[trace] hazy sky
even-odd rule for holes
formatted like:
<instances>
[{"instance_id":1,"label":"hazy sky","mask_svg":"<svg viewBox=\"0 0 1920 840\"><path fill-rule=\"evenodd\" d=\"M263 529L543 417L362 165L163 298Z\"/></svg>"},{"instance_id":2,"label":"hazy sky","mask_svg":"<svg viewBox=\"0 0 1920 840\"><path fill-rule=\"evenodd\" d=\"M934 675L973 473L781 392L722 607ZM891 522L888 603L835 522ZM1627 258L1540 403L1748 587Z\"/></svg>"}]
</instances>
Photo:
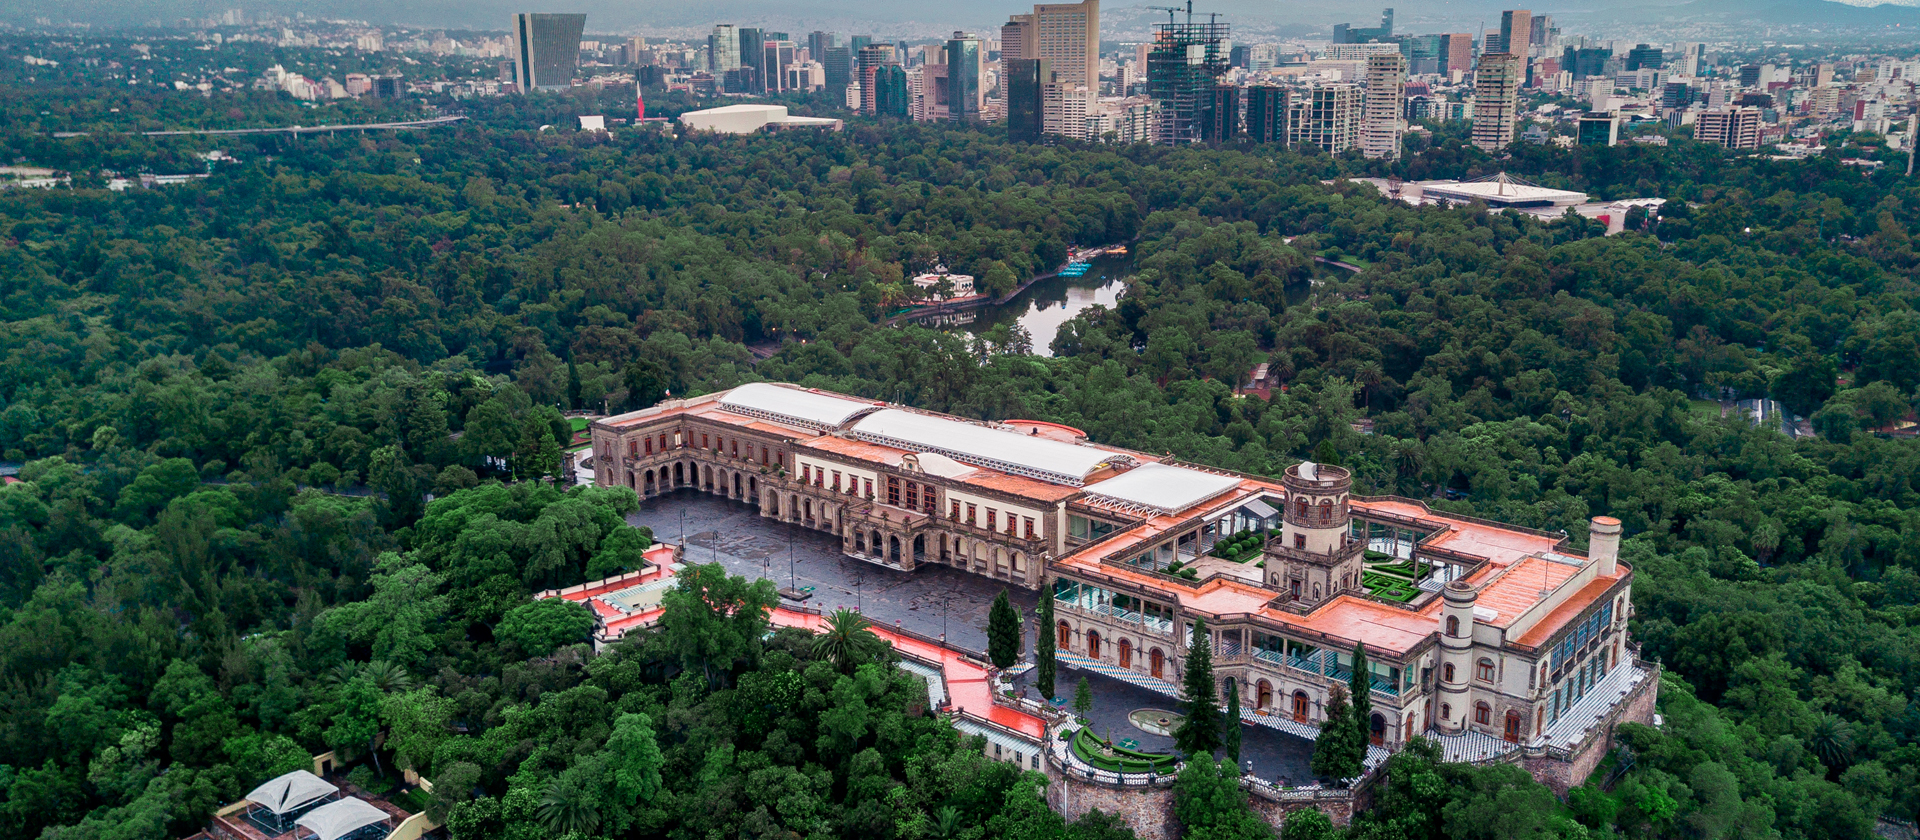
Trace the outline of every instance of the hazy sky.
<instances>
[{"instance_id":1,"label":"hazy sky","mask_svg":"<svg viewBox=\"0 0 1920 840\"><path fill-rule=\"evenodd\" d=\"M320 17L358 19L378 24L412 24L439 28L504 31L511 13L523 11L586 12L588 33L615 34L643 32L692 34L722 21L800 33L816 29L894 37L934 36L958 28L988 32L1013 13L1030 9L1031 0L948 0L912 2L893 0L715 0L706 3L675 0L269 0L0 0L0 20L26 24L38 18L112 25L134 25L213 16L229 9L285 15L301 12ZM1517 5L1516 0L1367 0L1358 3L1321 0L1199 0L1195 11L1217 12L1238 28L1256 32L1278 26L1307 26L1324 33L1335 22L1373 23L1387 1L1396 5L1399 30L1412 32L1473 31L1498 25L1499 10ZM1535 13L1545 13L1574 26L1604 20L1657 24L1678 12L1772 10L1792 6L1800 17L1819 21L1821 0L1555 0L1528 4ZM1149 16L1137 8L1149 4L1174 5L1163 0L1117 0L1103 4L1103 17L1116 25L1102 28L1117 36L1124 20L1147 21ZM1906 7L1920 5L1920 0L1891 0ZM1871 5L1877 0L1842 0L1853 5Z\"/></svg>"}]
</instances>

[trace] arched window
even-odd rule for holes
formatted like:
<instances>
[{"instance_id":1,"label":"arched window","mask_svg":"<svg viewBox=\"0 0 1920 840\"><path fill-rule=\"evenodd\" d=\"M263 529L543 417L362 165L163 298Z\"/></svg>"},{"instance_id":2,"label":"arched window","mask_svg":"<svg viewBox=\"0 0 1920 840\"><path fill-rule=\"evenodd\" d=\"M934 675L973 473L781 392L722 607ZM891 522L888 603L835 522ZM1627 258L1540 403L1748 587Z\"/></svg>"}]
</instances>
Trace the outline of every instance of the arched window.
<instances>
[{"instance_id":1,"label":"arched window","mask_svg":"<svg viewBox=\"0 0 1920 840\"><path fill-rule=\"evenodd\" d=\"M1309 505L1307 500L1303 498L1297 501L1295 508L1297 517L1303 520L1308 516Z\"/></svg>"},{"instance_id":2,"label":"arched window","mask_svg":"<svg viewBox=\"0 0 1920 840\"><path fill-rule=\"evenodd\" d=\"M1122 638L1119 643L1118 649L1119 665L1122 668L1131 668L1131 662L1132 646L1130 640Z\"/></svg>"},{"instance_id":3,"label":"arched window","mask_svg":"<svg viewBox=\"0 0 1920 840\"><path fill-rule=\"evenodd\" d=\"M1446 634L1450 637L1458 637L1459 633L1459 622L1457 616L1448 616L1446 619Z\"/></svg>"},{"instance_id":4,"label":"arched window","mask_svg":"<svg viewBox=\"0 0 1920 840\"><path fill-rule=\"evenodd\" d=\"M1068 623L1064 621L1059 621L1057 627L1058 638L1056 647L1060 649L1067 649L1071 647L1072 639L1072 632Z\"/></svg>"},{"instance_id":5,"label":"arched window","mask_svg":"<svg viewBox=\"0 0 1920 840\"><path fill-rule=\"evenodd\" d=\"M1443 666L1443 682L1447 683L1451 683L1455 682L1455 671L1453 663L1445 663Z\"/></svg>"},{"instance_id":6,"label":"arched window","mask_svg":"<svg viewBox=\"0 0 1920 840\"><path fill-rule=\"evenodd\" d=\"M1481 725L1489 725L1491 721L1491 709L1489 705L1484 702L1476 703L1475 712L1475 723Z\"/></svg>"},{"instance_id":7,"label":"arched window","mask_svg":"<svg viewBox=\"0 0 1920 840\"><path fill-rule=\"evenodd\" d=\"M1487 658L1481 658L1476 665L1476 678L1484 682L1494 682L1496 675L1496 667L1493 661Z\"/></svg>"},{"instance_id":8,"label":"arched window","mask_svg":"<svg viewBox=\"0 0 1920 840\"><path fill-rule=\"evenodd\" d=\"M1322 500L1318 505L1318 525L1324 526L1330 523L1333 519L1332 504L1330 500Z\"/></svg>"},{"instance_id":9,"label":"arched window","mask_svg":"<svg viewBox=\"0 0 1920 840\"><path fill-rule=\"evenodd\" d=\"M1441 717L1443 722L1449 722L1448 725L1450 725L1451 717L1451 711L1450 704L1443 703L1441 707Z\"/></svg>"}]
</instances>

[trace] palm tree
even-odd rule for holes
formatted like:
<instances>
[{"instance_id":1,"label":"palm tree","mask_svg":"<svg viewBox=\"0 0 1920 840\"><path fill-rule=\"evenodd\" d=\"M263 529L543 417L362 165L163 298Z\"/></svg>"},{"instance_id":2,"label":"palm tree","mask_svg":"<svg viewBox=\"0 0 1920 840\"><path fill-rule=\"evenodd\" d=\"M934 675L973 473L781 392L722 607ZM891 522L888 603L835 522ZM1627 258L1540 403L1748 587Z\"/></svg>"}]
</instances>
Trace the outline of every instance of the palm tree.
<instances>
[{"instance_id":1,"label":"palm tree","mask_svg":"<svg viewBox=\"0 0 1920 840\"><path fill-rule=\"evenodd\" d=\"M364 673L368 674L376 686L384 694L409 691L415 687L416 682L414 678L402 665L386 660L375 660L365 664Z\"/></svg>"},{"instance_id":2,"label":"palm tree","mask_svg":"<svg viewBox=\"0 0 1920 840\"><path fill-rule=\"evenodd\" d=\"M959 836L964 827L960 812L955 806L949 805L942 808L936 813L932 831L933 836L942 840L949 840Z\"/></svg>"},{"instance_id":3,"label":"palm tree","mask_svg":"<svg viewBox=\"0 0 1920 840\"><path fill-rule=\"evenodd\" d=\"M572 833L590 834L597 830L601 821L592 793L580 787L571 780L563 776L552 781L543 794L537 807L536 816L544 828L556 835Z\"/></svg>"},{"instance_id":4,"label":"palm tree","mask_svg":"<svg viewBox=\"0 0 1920 840\"><path fill-rule=\"evenodd\" d=\"M857 613L842 608L827 616L825 629L813 641L811 652L830 661L843 673L851 673L858 665L877 659L886 647L886 642L871 631L869 622Z\"/></svg>"},{"instance_id":5,"label":"palm tree","mask_svg":"<svg viewBox=\"0 0 1920 840\"><path fill-rule=\"evenodd\" d=\"M1854 748L1852 732L1847 722L1833 714L1826 714L1817 719L1808 740L1808 746L1820 761L1834 772L1842 770L1851 762Z\"/></svg>"}]
</instances>

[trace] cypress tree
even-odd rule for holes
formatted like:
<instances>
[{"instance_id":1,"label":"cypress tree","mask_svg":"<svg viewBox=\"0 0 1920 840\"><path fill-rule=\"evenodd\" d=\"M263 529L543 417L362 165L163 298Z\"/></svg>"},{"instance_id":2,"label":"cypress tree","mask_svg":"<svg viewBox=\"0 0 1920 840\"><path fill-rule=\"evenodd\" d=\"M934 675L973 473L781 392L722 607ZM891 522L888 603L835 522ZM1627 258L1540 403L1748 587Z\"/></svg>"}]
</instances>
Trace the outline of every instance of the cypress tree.
<instances>
[{"instance_id":1,"label":"cypress tree","mask_svg":"<svg viewBox=\"0 0 1920 840\"><path fill-rule=\"evenodd\" d=\"M1241 731L1241 716L1240 697L1237 680L1229 683L1223 738L1227 756L1236 769L1240 767Z\"/></svg>"},{"instance_id":2,"label":"cypress tree","mask_svg":"<svg viewBox=\"0 0 1920 840\"><path fill-rule=\"evenodd\" d=\"M1353 751L1364 759L1370 740L1372 706L1370 697L1371 679L1364 644L1356 642L1352 655L1352 669L1350 678L1351 718L1353 723L1348 737L1354 740Z\"/></svg>"},{"instance_id":3,"label":"cypress tree","mask_svg":"<svg viewBox=\"0 0 1920 840\"><path fill-rule=\"evenodd\" d=\"M1004 669L1010 667L1017 661L1021 644L1021 632L1018 614L1012 606L1004 588L991 603L988 619L988 658L996 668Z\"/></svg>"},{"instance_id":4,"label":"cypress tree","mask_svg":"<svg viewBox=\"0 0 1920 840\"><path fill-rule=\"evenodd\" d=\"M1185 719L1174 734L1176 747L1190 756L1205 754L1210 756L1221 744L1221 712L1216 704L1209 635L1203 618L1195 621L1187 655L1184 681L1185 705Z\"/></svg>"},{"instance_id":5,"label":"cypress tree","mask_svg":"<svg viewBox=\"0 0 1920 840\"><path fill-rule=\"evenodd\" d=\"M1044 586L1037 610L1036 665L1036 685L1044 700L1051 700L1055 695L1056 660L1055 655L1054 618L1053 598Z\"/></svg>"}]
</instances>

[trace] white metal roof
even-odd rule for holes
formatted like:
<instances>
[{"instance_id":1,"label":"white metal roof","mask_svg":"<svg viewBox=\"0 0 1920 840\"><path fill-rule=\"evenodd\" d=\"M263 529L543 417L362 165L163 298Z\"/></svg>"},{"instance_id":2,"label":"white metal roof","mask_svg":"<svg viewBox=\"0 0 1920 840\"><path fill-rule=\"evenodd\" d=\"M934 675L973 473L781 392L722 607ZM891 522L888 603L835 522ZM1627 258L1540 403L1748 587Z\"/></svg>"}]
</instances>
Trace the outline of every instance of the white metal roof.
<instances>
[{"instance_id":1,"label":"white metal roof","mask_svg":"<svg viewBox=\"0 0 1920 840\"><path fill-rule=\"evenodd\" d=\"M1082 486L1090 473L1111 462L1131 462L1133 458L1125 453L1074 444L956 420L895 409L884 409L865 416L852 426L851 435L857 439L916 452L935 452L965 463L1060 484Z\"/></svg>"},{"instance_id":2,"label":"white metal roof","mask_svg":"<svg viewBox=\"0 0 1920 840\"><path fill-rule=\"evenodd\" d=\"M317 808L298 819L295 825L313 832L321 840L336 840L359 829L378 823L389 818L388 813L362 800L355 798L345 798Z\"/></svg>"},{"instance_id":3,"label":"white metal roof","mask_svg":"<svg viewBox=\"0 0 1920 840\"><path fill-rule=\"evenodd\" d=\"M295 770L264 783L246 795L246 799L264 807L276 815L280 815L336 792L338 787L305 770Z\"/></svg>"},{"instance_id":4,"label":"white metal roof","mask_svg":"<svg viewBox=\"0 0 1920 840\"><path fill-rule=\"evenodd\" d=\"M770 421L824 432L838 428L859 413L876 408L878 403L835 396L768 383L751 383L736 387L720 397L720 405L729 411Z\"/></svg>"},{"instance_id":5,"label":"white metal roof","mask_svg":"<svg viewBox=\"0 0 1920 840\"><path fill-rule=\"evenodd\" d=\"M1237 478L1177 466L1149 463L1090 486L1088 490L1089 499L1147 508L1165 514L1177 513L1235 488L1241 482Z\"/></svg>"}]
</instances>

